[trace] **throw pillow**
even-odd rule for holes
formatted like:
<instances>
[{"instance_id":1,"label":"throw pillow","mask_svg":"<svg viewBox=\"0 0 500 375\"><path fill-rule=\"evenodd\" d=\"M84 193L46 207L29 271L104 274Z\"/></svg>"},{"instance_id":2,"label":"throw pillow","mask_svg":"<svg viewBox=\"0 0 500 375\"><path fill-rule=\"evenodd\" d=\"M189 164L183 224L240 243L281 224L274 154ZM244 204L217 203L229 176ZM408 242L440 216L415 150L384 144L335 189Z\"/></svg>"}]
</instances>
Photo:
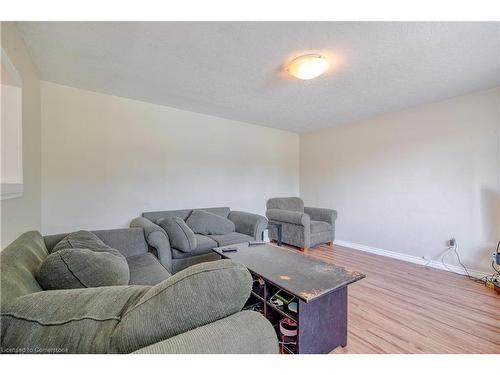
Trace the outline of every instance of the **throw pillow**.
<instances>
[{"instance_id":1,"label":"throw pillow","mask_svg":"<svg viewBox=\"0 0 500 375\"><path fill-rule=\"evenodd\" d=\"M91 232L82 230L75 232L69 234L56 244L50 252L53 253L60 250L65 249L71 248L88 249L96 251L100 251L115 252L119 254L118 250L112 248L104 243L98 236Z\"/></svg>"},{"instance_id":2,"label":"throw pillow","mask_svg":"<svg viewBox=\"0 0 500 375\"><path fill-rule=\"evenodd\" d=\"M181 218L173 216L175 217L167 217L162 219L158 221L158 225L162 227L166 232L169 238L171 246L183 252L188 253L195 249L197 246L197 241L194 233L186 224Z\"/></svg>"},{"instance_id":3,"label":"throw pillow","mask_svg":"<svg viewBox=\"0 0 500 375\"><path fill-rule=\"evenodd\" d=\"M44 290L64 289L89 288L95 287L121 285L128 285L130 276L128 264L125 257L114 254L110 252L100 252L87 249L63 249L49 255L40 265L36 274L37 279Z\"/></svg>"},{"instance_id":4,"label":"throw pillow","mask_svg":"<svg viewBox=\"0 0 500 375\"><path fill-rule=\"evenodd\" d=\"M41 286L45 289L60 289L83 288L117 285L128 285L130 278L129 266L124 256L117 250L107 245L93 233L88 231L77 231L69 234L56 244L47 258L40 265L36 273L37 278Z\"/></svg>"},{"instance_id":5,"label":"throw pillow","mask_svg":"<svg viewBox=\"0 0 500 375\"><path fill-rule=\"evenodd\" d=\"M201 210L193 210L193 211L186 221L187 226L189 226L195 234L196 233L206 235L222 235L230 233L235 231L235 224L231 221L225 218L207 211Z\"/></svg>"}]
</instances>

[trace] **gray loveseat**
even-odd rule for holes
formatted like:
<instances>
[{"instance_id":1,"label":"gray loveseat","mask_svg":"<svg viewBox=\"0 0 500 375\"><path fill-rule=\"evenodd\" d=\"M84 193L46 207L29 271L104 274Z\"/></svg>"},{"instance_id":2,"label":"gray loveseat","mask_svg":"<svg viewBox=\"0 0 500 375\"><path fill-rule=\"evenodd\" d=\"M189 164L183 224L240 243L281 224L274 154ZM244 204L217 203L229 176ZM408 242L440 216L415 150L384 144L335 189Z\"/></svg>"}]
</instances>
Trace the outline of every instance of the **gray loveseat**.
<instances>
[{"instance_id":1,"label":"gray loveseat","mask_svg":"<svg viewBox=\"0 0 500 375\"><path fill-rule=\"evenodd\" d=\"M267 201L266 208L266 215L269 220L275 222L282 224L282 242L298 247L302 250L322 244L331 244L335 239L335 222L337 218L337 211L331 209L310 207L305 207L302 199L295 197L286 197L282 198L272 198ZM269 233L270 239L277 240L277 233L275 229L271 229Z\"/></svg>"},{"instance_id":2,"label":"gray loveseat","mask_svg":"<svg viewBox=\"0 0 500 375\"><path fill-rule=\"evenodd\" d=\"M240 311L250 295L252 280L248 270L240 264L225 260L197 265L171 276L149 251L144 231L140 228L93 231L107 245L112 246L125 256L130 268L130 285L43 291L35 276L36 271L55 245L64 235L42 237L41 233L34 231L25 233L1 252L1 348L4 353L277 353L278 347L276 335L272 326L264 317L253 311Z\"/></svg>"},{"instance_id":3,"label":"gray loveseat","mask_svg":"<svg viewBox=\"0 0 500 375\"><path fill-rule=\"evenodd\" d=\"M267 219L260 215L239 211L231 211L229 207L213 207L196 209L207 211L227 219L234 223L235 231L227 234L219 235L209 235L195 234L197 247L189 252L185 252L178 249L171 245L166 232L157 223L162 219L169 217L178 217L186 221L195 209L189 209L149 212L144 212L141 217L133 219L130 225L132 227L139 227L145 230L148 242L153 248L157 249L158 258L164 267L173 274L192 265L203 262L216 260L221 258L216 254L210 250L216 247L225 246L245 242L252 240L261 240L263 232L267 226Z\"/></svg>"}]
</instances>

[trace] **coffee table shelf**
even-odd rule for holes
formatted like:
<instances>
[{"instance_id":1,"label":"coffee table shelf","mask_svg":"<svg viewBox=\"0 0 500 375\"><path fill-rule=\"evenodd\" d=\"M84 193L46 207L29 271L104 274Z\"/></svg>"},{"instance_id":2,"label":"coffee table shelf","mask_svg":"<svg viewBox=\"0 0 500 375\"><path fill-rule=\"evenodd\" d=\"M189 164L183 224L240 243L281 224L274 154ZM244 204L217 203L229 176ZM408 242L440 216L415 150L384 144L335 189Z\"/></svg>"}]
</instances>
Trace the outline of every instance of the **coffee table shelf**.
<instances>
[{"instance_id":1,"label":"coffee table shelf","mask_svg":"<svg viewBox=\"0 0 500 375\"><path fill-rule=\"evenodd\" d=\"M298 318L295 313L291 312L287 312L280 308L272 304L271 302L267 301L266 300L267 307L269 307L273 310L280 314L284 317L289 318L298 323Z\"/></svg>"},{"instance_id":2,"label":"coffee table shelf","mask_svg":"<svg viewBox=\"0 0 500 375\"><path fill-rule=\"evenodd\" d=\"M253 296L262 302L265 302L265 299L259 295L259 294L253 291L251 293L252 297Z\"/></svg>"}]
</instances>

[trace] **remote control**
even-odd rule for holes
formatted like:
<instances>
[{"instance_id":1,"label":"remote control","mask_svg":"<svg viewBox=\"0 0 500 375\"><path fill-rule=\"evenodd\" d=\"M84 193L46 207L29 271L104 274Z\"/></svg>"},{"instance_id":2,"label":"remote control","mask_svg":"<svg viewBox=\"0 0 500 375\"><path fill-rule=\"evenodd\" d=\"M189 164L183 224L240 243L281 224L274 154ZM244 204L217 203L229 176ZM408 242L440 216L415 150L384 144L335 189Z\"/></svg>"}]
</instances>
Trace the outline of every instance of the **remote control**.
<instances>
[{"instance_id":1,"label":"remote control","mask_svg":"<svg viewBox=\"0 0 500 375\"><path fill-rule=\"evenodd\" d=\"M236 252L237 250L237 248L235 247L226 247L228 248L223 248L221 249L223 253L230 252Z\"/></svg>"}]
</instances>

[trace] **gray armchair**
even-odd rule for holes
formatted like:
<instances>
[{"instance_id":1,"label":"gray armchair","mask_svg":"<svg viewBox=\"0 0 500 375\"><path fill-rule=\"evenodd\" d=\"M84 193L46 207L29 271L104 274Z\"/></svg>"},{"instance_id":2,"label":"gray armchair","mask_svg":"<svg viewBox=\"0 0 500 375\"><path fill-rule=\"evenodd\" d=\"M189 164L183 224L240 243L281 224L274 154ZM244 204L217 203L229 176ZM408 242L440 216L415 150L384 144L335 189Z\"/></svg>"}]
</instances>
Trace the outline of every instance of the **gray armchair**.
<instances>
[{"instance_id":1,"label":"gray armchair","mask_svg":"<svg viewBox=\"0 0 500 375\"><path fill-rule=\"evenodd\" d=\"M266 215L269 221L280 223L282 226L282 242L301 248L301 250L305 250L310 247L322 244L327 244L331 245L335 238L335 221L337 217L337 213L335 210L323 208L305 207L302 199L295 197L287 197L283 198L272 198L267 201L267 208ZM276 240L277 236L276 230L270 230L269 235L271 239Z\"/></svg>"}]
</instances>

